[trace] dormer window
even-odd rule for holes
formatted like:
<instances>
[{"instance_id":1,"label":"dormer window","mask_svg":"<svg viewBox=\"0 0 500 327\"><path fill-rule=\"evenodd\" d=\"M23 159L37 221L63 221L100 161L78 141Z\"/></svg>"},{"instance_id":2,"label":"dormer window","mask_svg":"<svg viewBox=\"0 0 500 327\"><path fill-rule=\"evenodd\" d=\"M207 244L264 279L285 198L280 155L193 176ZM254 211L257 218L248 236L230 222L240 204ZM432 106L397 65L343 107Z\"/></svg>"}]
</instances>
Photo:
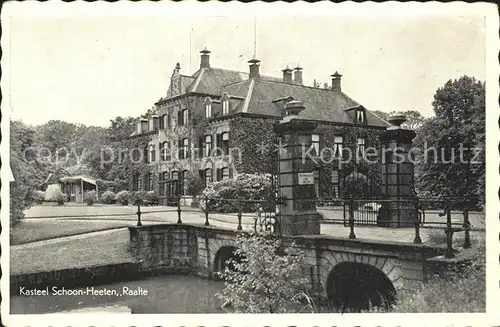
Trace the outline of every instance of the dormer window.
<instances>
[{"instance_id":1,"label":"dormer window","mask_svg":"<svg viewBox=\"0 0 500 327\"><path fill-rule=\"evenodd\" d=\"M226 99L222 101L222 111L223 115L225 115L229 114L229 100Z\"/></svg>"},{"instance_id":2,"label":"dormer window","mask_svg":"<svg viewBox=\"0 0 500 327\"><path fill-rule=\"evenodd\" d=\"M212 116L212 108L211 103L207 103L205 106L205 117L207 118L211 118Z\"/></svg>"},{"instance_id":3,"label":"dormer window","mask_svg":"<svg viewBox=\"0 0 500 327\"><path fill-rule=\"evenodd\" d=\"M356 117L357 117L356 119L358 123L364 123L365 121L365 114L364 110L360 109L357 109L356 112Z\"/></svg>"}]
</instances>

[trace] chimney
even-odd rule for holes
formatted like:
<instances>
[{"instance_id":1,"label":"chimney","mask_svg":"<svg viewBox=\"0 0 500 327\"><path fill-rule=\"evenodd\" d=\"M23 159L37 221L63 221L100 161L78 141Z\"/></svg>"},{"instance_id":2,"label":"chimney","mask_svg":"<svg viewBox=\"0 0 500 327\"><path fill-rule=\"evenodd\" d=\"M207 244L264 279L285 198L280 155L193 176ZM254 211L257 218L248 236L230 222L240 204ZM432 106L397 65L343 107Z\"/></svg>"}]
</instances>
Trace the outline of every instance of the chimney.
<instances>
[{"instance_id":1,"label":"chimney","mask_svg":"<svg viewBox=\"0 0 500 327\"><path fill-rule=\"evenodd\" d=\"M251 64L250 65L249 78L254 78L258 79L260 75L259 71L260 61L254 57L250 60L247 62Z\"/></svg>"},{"instance_id":2,"label":"chimney","mask_svg":"<svg viewBox=\"0 0 500 327\"><path fill-rule=\"evenodd\" d=\"M210 58L209 54L211 53L210 51L206 49L206 47L201 51L200 52L201 55L200 68L210 68L210 62L209 58Z\"/></svg>"},{"instance_id":3,"label":"chimney","mask_svg":"<svg viewBox=\"0 0 500 327\"><path fill-rule=\"evenodd\" d=\"M293 69L295 69L294 74L294 79L295 83L300 84L298 85L303 85L302 73L302 69L299 64L296 65L298 66Z\"/></svg>"},{"instance_id":4,"label":"chimney","mask_svg":"<svg viewBox=\"0 0 500 327\"><path fill-rule=\"evenodd\" d=\"M289 68L288 64L287 66L283 71L282 69L283 75L283 82L288 84L292 84L292 72L293 70Z\"/></svg>"},{"instance_id":5,"label":"chimney","mask_svg":"<svg viewBox=\"0 0 500 327\"><path fill-rule=\"evenodd\" d=\"M341 91L341 77L343 76L336 71L332 76L331 74L332 80L332 90L335 91Z\"/></svg>"}]
</instances>

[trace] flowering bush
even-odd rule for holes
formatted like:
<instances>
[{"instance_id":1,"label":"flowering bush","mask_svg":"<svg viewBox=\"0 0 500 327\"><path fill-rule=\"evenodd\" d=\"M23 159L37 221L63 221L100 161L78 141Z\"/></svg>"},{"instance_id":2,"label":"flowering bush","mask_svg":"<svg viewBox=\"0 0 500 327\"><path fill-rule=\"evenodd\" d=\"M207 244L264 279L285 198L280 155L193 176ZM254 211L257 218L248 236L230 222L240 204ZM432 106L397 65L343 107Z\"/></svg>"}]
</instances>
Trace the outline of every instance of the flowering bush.
<instances>
[{"instance_id":1,"label":"flowering bush","mask_svg":"<svg viewBox=\"0 0 500 327\"><path fill-rule=\"evenodd\" d=\"M117 197L115 193L109 190L108 190L101 195L101 202L105 204L111 204L116 203L116 199Z\"/></svg>"},{"instance_id":2,"label":"flowering bush","mask_svg":"<svg viewBox=\"0 0 500 327\"><path fill-rule=\"evenodd\" d=\"M131 195L129 191L124 190L119 192L116 195L116 202L120 203L122 205L128 205L129 201Z\"/></svg>"},{"instance_id":3,"label":"flowering bush","mask_svg":"<svg viewBox=\"0 0 500 327\"><path fill-rule=\"evenodd\" d=\"M264 211L273 211L273 197L271 183L271 174L241 174L233 179L224 179L220 181L210 183L202 192L202 207L205 208L204 198L208 198L208 207L210 211L223 212L237 212L240 202L242 206L242 211L248 212L257 211L259 207L264 207ZM248 200L258 200L254 202ZM242 202L238 200L247 200Z\"/></svg>"},{"instance_id":4,"label":"flowering bush","mask_svg":"<svg viewBox=\"0 0 500 327\"><path fill-rule=\"evenodd\" d=\"M97 202L97 194L95 190L90 190L92 191L88 191L84 192L83 198L85 202L89 205L93 205L96 200Z\"/></svg>"}]
</instances>

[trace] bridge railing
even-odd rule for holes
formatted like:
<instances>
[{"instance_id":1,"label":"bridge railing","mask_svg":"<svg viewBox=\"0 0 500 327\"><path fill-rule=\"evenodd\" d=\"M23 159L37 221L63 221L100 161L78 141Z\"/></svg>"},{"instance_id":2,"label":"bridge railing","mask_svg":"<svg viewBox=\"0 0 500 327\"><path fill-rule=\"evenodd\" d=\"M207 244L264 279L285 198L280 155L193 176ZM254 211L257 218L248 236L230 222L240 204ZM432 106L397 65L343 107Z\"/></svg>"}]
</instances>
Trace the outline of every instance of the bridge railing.
<instances>
[{"instance_id":1,"label":"bridge railing","mask_svg":"<svg viewBox=\"0 0 500 327\"><path fill-rule=\"evenodd\" d=\"M231 198L223 198L203 197L199 198L197 207L186 206L183 202L181 196L175 197L162 197L163 203L168 203L172 209L168 209L161 211L145 211L141 210L142 202L136 202L137 210L137 225L141 227L143 216L150 213L167 212L176 212L177 216L177 223L182 223L187 219L192 223L202 223L206 226L210 226L215 221L218 226L234 228L236 224L236 230L252 230L275 234L279 231L276 209L276 202L273 198L269 200L257 199ZM198 218L203 215L203 222Z\"/></svg>"},{"instance_id":2,"label":"bridge railing","mask_svg":"<svg viewBox=\"0 0 500 327\"><path fill-rule=\"evenodd\" d=\"M469 218L471 212L478 210L478 198L472 197L457 197L421 198L413 197L411 198L392 199L370 198L356 199L320 198L314 199L317 209L323 214L323 224L342 224L350 229L349 238L355 238L354 226L372 226L387 227L410 228L414 229L413 243L422 243L420 229L437 229L444 231L447 246L446 257L450 258L454 256L452 245L454 232L465 232L463 247L468 249L471 245L470 236L470 231L484 231L484 224L473 227Z\"/></svg>"},{"instance_id":3,"label":"bridge railing","mask_svg":"<svg viewBox=\"0 0 500 327\"><path fill-rule=\"evenodd\" d=\"M477 209L477 198L414 198L397 199L364 198L341 199L337 198L312 198L297 199L303 204L311 200L322 216L321 224L337 224L349 228L345 235L352 239L356 238L355 226L373 226L385 228L396 227L400 229L412 229L413 242L417 244L422 243L421 229L432 229L441 230L445 233L447 249L446 257L450 258L454 256L453 243L453 237L456 232L464 232L463 248L471 247L470 231L484 231L483 226L472 226L470 219L470 213ZM177 223L182 223L187 219L189 223L202 223L208 227L214 223L218 226L240 230L257 230L275 234L280 234L279 200L271 199L214 198L205 197L199 199L199 207L195 208L182 205L181 197L169 199L169 203L175 203L175 207L165 210L141 211L141 204L137 202L137 225L142 225L141 216L159 212L177 212Z\"/></svg>"}]
</instances>

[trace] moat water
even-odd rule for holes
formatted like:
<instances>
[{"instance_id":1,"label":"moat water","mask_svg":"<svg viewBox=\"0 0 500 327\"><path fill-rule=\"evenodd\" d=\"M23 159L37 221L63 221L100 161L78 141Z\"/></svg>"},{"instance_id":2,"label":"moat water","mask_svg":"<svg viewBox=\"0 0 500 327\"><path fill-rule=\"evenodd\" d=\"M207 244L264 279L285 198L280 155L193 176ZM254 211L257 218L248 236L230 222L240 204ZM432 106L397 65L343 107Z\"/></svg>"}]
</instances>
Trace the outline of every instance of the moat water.
<instances>
[{"instance_id":1,"label":"moat water","mask_svg":"<svg viewBox=\"0 0 500 327\"><path fill-rule=\"evenodd\" d=\"M101 291L107 291L111 295L88 294L86 287L68 291L75 293L87 293L74 295L52 295L52 288L49 287L49 295L45 296L11 296L10 306L12 314L36 314L59 313L121 313L147 314L158 313L220 313L225 312L220 308L221 303L214 294L223 290L223 282L199 278L194 276L174 275L168 275L136 281L130 281L98 286L94 286L94 293ZM135 294L124 294L124 290ZM58 291L63 290L59 287Z\"/></svg>"}]
</instances>

